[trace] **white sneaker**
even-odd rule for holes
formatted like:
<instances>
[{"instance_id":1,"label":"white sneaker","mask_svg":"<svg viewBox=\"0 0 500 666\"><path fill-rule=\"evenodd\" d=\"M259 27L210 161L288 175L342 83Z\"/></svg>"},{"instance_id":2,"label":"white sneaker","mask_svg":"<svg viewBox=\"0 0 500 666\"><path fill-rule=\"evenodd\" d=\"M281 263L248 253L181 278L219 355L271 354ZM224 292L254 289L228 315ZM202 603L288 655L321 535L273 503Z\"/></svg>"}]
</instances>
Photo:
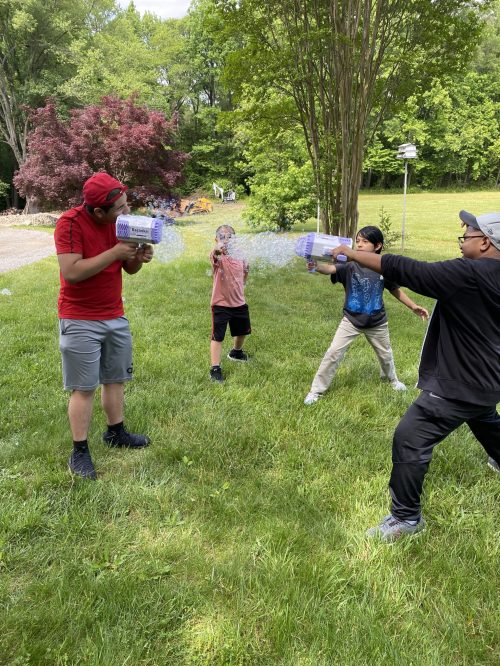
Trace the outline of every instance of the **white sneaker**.
<instances>
[{"instance_id":1,"label":"white sneaker","mask_svg":"<svg viewBox=\"0 0 500 666\"><path fill-rule=\"evenodd\" d=\"M398 380L393 380L391 383L392 388L396 391L406 391L407 389L406 385Z\"/></svg>"},{"instance_id":2,"label":"white sneaker","mask_svg":"<svg viewBox=\"0 0 500 666\"><path fill-rule=\"evenodd\" d=\"M306 405L310 405L316 403L322 396L322 394L317 393L313 392L309 392L304 400L304 404Z\"/></svg>"}]
</instances>

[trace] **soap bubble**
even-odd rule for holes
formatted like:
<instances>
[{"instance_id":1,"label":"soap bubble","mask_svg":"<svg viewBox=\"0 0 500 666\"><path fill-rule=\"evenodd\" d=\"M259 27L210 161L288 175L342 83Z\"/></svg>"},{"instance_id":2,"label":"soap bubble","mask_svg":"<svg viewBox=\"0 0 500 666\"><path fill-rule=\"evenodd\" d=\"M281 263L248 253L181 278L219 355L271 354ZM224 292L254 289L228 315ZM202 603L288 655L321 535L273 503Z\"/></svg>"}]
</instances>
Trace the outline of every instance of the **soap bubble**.
<instances>
[{"instance_id":1,"label":"soap bubble","mask_svg":"<svg viewBox=\"0 0 500 666\"><path fill-rule=\"evenodd\" d=\"M185 247L181 234L173 227L164 225L162 241L154 247L154 256L160 263L168 263L178 258L183 254Z\"/></svg>"},{"instance_id":2,"label":"soap bubble","mask_svg":"<svg viewBox=\"0 0 500 666\"><path fill-rule=\"evenodd\" d=\"M285 234L272 232L269 231L251 235L245 234L234 236L229 240L227 245L228 255L236 259L247 261L253 268L282 268L289 264L296 256L295 247L296 243L296 239L290 237Z\"/></svg>"}]
</instances>

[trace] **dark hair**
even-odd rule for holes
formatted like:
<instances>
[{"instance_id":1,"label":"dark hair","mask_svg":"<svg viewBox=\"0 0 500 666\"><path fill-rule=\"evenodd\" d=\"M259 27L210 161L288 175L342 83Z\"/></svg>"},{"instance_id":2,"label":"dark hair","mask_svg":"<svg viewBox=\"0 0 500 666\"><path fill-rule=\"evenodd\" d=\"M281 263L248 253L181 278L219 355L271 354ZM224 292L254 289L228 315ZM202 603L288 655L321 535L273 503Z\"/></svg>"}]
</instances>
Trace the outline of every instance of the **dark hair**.
<instances>
[{"instance_id":1,"label":"dark hair","mask_svg":"<svg viewBox=\"0 0 500 666\"><path fill-rule=\"evenodd\" d=\"M108 205L104 205L92 206L88 204L84 204L87 211L91 214L93 214L95 209L99 209L106 213L110 211L114 204Z\"/></svg>"},{"instance_id":2,"label":"dark hair","mask_svg":"<svg viewBox=\"0 0 500 666\"><path fill-rule=\"evenodd\" d=\"M382 251L384 242L384 237L382 231L378 227L374 226L366 226L357 231L356 236L360 235L362 237L374 245L381 244L381 246L376 252L378 255Z\"/></svg>"}]
</instances>

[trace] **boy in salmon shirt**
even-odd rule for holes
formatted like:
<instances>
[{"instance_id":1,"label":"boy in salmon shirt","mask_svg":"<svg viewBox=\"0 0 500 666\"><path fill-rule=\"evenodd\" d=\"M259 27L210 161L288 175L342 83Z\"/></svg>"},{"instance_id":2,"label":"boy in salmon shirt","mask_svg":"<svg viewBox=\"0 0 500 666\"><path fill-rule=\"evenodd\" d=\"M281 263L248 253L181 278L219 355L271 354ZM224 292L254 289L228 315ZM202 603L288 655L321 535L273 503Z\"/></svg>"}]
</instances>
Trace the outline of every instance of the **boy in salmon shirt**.
<instances>
[{"instance_id":1,"label":"boy in salmon shirt","mask_svg":"<svg viewBox=\"0 0 500 666\"><path fill-rule=\"evenodd\" d=\"M224 380L220 363L222 352L222 346L228 323L233 337L233 347L227 357L233 361L247 362L248 356L242 349L245 337L251 333L251 326L248 307L244 295L244 288L249 270L248 263L244 260L231 257L228 253L228 242L235 233L234 229L229 225L222 225L216 231L215 246L210 255L213 274L213 286L211 302L212 316L211 361L210 380L222 384Z\"/></svg>"}]
</instances>

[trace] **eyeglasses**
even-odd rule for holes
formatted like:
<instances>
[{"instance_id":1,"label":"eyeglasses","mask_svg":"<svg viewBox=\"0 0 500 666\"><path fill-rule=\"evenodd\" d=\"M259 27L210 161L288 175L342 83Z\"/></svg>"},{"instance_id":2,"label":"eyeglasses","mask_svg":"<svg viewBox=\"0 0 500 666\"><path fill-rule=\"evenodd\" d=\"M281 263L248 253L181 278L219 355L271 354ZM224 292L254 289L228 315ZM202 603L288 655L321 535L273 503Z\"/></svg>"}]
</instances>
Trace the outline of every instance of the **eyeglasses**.
<instances>
[{"instance_id":1,"label":"eyeglasses","mask_svg":"<svg viewBox=\"0 0 500 666\"><path fill-rule=\"evenodd\" d=\"M483 235L469 235L465 236L466 235L458 237L458 241L460 248L466 240L473 238L482 238L485 236Z\"/></svg>"}]
</instances>

